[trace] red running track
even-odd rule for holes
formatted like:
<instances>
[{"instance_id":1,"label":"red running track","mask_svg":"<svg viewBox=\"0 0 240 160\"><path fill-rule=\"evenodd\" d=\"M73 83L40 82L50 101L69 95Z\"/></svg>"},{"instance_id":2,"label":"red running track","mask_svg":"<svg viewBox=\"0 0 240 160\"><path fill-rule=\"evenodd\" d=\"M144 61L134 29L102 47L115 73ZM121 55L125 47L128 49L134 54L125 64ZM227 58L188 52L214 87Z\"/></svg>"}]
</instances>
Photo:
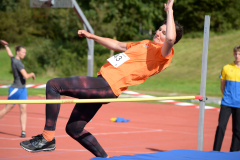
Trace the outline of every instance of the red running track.
<instances>
[{"instance_id":1,"label":"red running track","mask_svg":"<svg viewBox=\"0 0 240 160\"><path fill-rule=\"evenodd\" d=\"M147 103L127 102L115 102L103 106L92 120L86 127L98 140L110 156L142 154L165 151L180 149L197 150L198 122L198 109L190 107L185 107L168 104ZM90 152L86 150L79 144L68 136L65 132L65 126L73 108L74 104L62 104L57 124L56 135L56 143L57 149L53 152L47 152L31 153L21 149L19 143L24 140L29 139L33 136L42 133L45 122L45 105L41 104L29 104L27 109L28 117L26 133L28 138L20 138L21 131L19 118L20 112L17 104L13 110L3 117L0 121L0 160L12 159L17 160L39 160L43 159L60 160L64 160L68 159L75 160L88 160L94 157ZM203 148L204 151L211 151L213 144L219 111L213 110L205 110L205 117L204 135ZM231 141L231 126L232 122L230 118L227 128L222 148L222 152L229 152ZM127 123L116 123L109 120L114 117L121 117L132 120ZM7 96L1 96L0 100L6 100ZM29 97L29 99L40 99L40 97ZM0 105L1 110L5 105Z\"/></svg>"}]
</instances>

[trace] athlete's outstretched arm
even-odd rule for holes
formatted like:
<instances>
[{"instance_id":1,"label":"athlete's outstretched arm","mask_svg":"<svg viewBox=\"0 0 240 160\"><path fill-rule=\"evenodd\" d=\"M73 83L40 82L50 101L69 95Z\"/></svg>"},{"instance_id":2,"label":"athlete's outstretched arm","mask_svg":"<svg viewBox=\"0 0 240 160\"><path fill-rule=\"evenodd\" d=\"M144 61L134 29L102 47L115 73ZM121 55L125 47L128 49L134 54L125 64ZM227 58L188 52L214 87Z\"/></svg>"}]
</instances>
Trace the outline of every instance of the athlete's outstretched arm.
<instances>
[{"instance_id":1,"label":"athlete's outstretched arm","mask_svg":"<svg viewBox=\"0 0 240 160\"><path fill-rule=\"evenodd\" d=\"M167 13L166 30L166 38L164 42L163 46L161 50L162 56L164 57L168 56L171 52L171 51L176 39L176 31L174 19L173 12L172 6L173 7L174 0L168 0L168 3L166 4L164 4L166 13Z\"/></svg>"},{"instance_id":2,"label":"athlete's outstretched arm","mask_svg":"<svg viewBox=\"0 0 240 160\"><path fill-rule=\"evenodd\" d=\"M116 51L121 51L123 52L127 50L127 43L118 41L113 39L102 37L92 34L84 30L80 30L79 29L78 34L80 37L85 37L89 39L92 39L97 42L109 49Z\"/></svg>"},{"instance_id":3,"label":"athlete's outstretched arm","mask_svg":"<svg viewBox=\"0 0 240 160\"><path fill-rule=\"evenodd\" d=\"M7 53L10 58L14 56L13 55L9 47L7 46L9 45L4 45L5 49L6 47Z\"/></svg>"},{"instance_id":4,"label":"athlete's outstretched arm","mask_svg":"<svg viewBox=\"0 0 240 160\"><path fill-rule=\"evenodd\" d=\"M9 47L8 46L8 42L4 41L5 40L0 40L0 43L6 48L8 55L10 58L14 56L13 55Z\"/></svg>"}]
</instances>

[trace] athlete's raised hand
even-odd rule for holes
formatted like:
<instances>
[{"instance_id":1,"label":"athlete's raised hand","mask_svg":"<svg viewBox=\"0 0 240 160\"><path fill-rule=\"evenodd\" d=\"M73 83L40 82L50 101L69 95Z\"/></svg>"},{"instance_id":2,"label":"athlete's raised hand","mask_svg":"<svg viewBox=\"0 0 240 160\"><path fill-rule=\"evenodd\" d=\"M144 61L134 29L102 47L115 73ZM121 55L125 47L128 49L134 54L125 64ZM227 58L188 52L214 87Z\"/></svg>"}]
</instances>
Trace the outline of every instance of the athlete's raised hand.
<instances>
[{"instance_id":1,"label":"athlete's raised hand","mask_svg":"<svg viewBox=\"0 0 240 160\"><path fill-rule=\"evenodd\" d=\"M84 30L78 30L78 33L79 37L85 37L89 39L93 38L92 37L92 34Z\"/></svg>"},{"instance_id":2,"label":"athlete's raised hand","mask_svg":"<svg viewBox=\"0 0 240 160\"><path fill-rule=\"evenodd\" d=\"M9 45L7 44L9 43L3 40L0 40L0 43L5 46Z\"/></svg>"},{"instance_id":3,"label":"athlete's raised hand","mask_svg":"<svg viewBox=\"0 0 240 160\"><path fill-rule=\"evenodd\" d=\"M0 40L0 43L6 48L8 55L10 58L14 56L13 55L9 47L8 46L8 42L4 41L5 40Z\"/></svg>"},{"instance_id":4,"label":"athlete's raised hand","mask_svg":"<svg viewBox=\"0 0 240 160\"><path fill-rule=\"evenodd\" d=\"M164 6L165 8L164 9L166 12L170 10L172 10L173 5L174 1L175 0L168 0L167 5L165 2Z\"/></svg>"}]
</instances>

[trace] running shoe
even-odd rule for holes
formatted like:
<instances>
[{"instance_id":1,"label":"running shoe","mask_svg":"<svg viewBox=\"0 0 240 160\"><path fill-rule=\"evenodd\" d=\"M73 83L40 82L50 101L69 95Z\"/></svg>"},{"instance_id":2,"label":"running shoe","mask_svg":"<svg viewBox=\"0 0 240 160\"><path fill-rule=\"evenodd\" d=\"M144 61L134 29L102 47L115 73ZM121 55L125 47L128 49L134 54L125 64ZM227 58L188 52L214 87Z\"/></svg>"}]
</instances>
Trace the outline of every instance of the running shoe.
<instances>
[{"instance_id":1,"label":"running shoe","mask_svg":"<svg viewBox=\"0 0 240 160\"><path fill-rule=\"evenodd\" d=\"M34 153L34 152L47 151L54 151L56 147L55 144L55 138L50 142L46 141L42 135L41 133L40 135L34 136L33 135L32 139L25 141L20 142L20 146L27 151Z\"/></svg>"},{"instance_id":2,"label":"running shoe","mask_svg":"<svg viewBox=\"0 0 240 160\"><path fill-rule=\"evenodd\" d=\"M23 138L27 137L26 136L26 135L25 131L22 131L21 136Z\"/></svg>"}]
</instances>

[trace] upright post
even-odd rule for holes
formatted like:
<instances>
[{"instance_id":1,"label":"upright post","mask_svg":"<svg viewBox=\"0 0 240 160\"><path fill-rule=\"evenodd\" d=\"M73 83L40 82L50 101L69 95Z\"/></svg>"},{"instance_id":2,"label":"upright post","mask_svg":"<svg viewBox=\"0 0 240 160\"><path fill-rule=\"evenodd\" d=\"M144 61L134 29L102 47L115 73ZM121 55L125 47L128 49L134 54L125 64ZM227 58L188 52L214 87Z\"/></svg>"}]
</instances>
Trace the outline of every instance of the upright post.
<instances>
[{"instance_id":1,"label":"upright post","mask_svg":"<svg viewBox=\"0 0 240 160\"><path fill-rule=\"evenodd\" d=\"M197 150L201 150L202 152L203 146L203 142L204 124L204 113L205 109L206 93L206 88L207 70L208 50L209 40L210 22L210 17L209 15L205 15L204 30L203 46L202 57L202 61L201 78L200 95L204 97L203 98L200 102L199 109L199 115L198 132L198 139Z\"/></svg>"},{"instance_id":2,"label":"upright post","mask_svg":"<svg viewBox=\"0 0 240 160\"><path fill-rule=\"evenodd\" d=\"M87 76L91 76L92 78L93 74L94 57L94 40L90 39L87 39L88 47L88 53L87 60L88 58L87 71ZM74 10L75 10L79 18L82 22L85 30L93 34L94 34L94 31L88 21L81 9L76 1L77 0L72 0Z\"/></svg>"},{"instance_id":3,"label":"upright post","mask_svg":"<svg viewBox=\"0 0 240 160\"><path fill-rule=\"evenodd\" d=\"M94 61L94 40L86 38L87 40L88 48L88 52L87 61L88 59L87 68L87 76L89 76L93 77L93 73ZM85 30L88 31L88 30L85 24L83 24Z\"/></svg>"},{"instance_id":4,"label":"upright post","mask_svg":"<svg viewBox=\"0 0 240 160\"><path fill-rule=\"evenodd\" d=\"M79 18L83 24L85 30L93 34L94 34L94 31L88 21L81 9L76 1L76 0L37 0L30 0L30 7L33 8L74 8L74 9L77 14ZM88 39L87 40L88 48L88 52L87 61L88 59L87 68L87 76L93 76L94 57L94 40ZM45 14L44 16L46 16Z\"/></svg>"}]
</instances>

